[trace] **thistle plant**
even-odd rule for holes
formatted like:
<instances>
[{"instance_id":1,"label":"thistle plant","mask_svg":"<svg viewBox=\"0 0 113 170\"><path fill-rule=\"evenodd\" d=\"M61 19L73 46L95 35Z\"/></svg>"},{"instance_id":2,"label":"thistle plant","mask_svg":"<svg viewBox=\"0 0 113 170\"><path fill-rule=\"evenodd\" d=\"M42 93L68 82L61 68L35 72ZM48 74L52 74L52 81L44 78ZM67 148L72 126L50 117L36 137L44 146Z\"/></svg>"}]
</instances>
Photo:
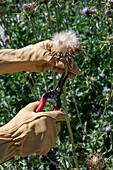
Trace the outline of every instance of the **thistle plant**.
<instances>
[{"instance_id":1,"label":"thistle plant","mask_svg":"<svg viewBox=\"0 0 113 170\"><path fill-rule=\"evenodd\" d=\"M8 40L9 37L9 42L11 47L13 48L13 43L10 32L9 31L8 24L6 20L6 17L5 16L7 15L5 11L5 7L9 4L8 1L4 1L0 3L1 10L3 15L3 19L2 17L3 21L4 29L7 31L8 37L4 38L4 42L5 44Z\"/></svg>"},{"instance_id":2,"label":"thistle plant","mask_svg":"<svg viewBox=\"0 0 113 170\"><path fill-rule=\"evenodd\" d=\"M62 122L60 132L55 147L57 147L57 151L51 149L46 158L49 160L42 161L42 157L35 155L24 158L19 157L0 165L0 169L30 169L50 169L52 163L56 169L92 169L101 169L110 170L112 169L113 131L113 99L113 70L112 72L113 64L113 5L112 0L100 1L97 0L93 1L63 1L41 0L24 2L21 0L17 1L7 0L0 1L0 23L5 29L4 37L0 38L0 42L2 42L1 48L14 48L18 49L30 44L34 44L39 41L51 39L53 43L48 48L51 55L51 61L54 60L59 64L60 62L65 63L65 72L67 72L73 68L73 62L76 62L81 70L79 74L82 72L82 76L76 76L73 80L69 79L64 86L64 93L61 97L64 102L64 111L66 115L66 123ZM21 72L12 74L0 75L0 91L0 122L1 126L5 124L18 113L19 110L29 103L41 97L41 95L53 87L58 80L59 79L59 75L54 76L54 85L53 84L53 74L51 71L47 71L43 74ZM83 42L88 39L88 41L85 45L81 43L80 40ZM45 111L51 110L48 104ZM84 50L80 49L84 46Z\"/></svg>"},{"instance_id":3,"label":"thistle plant","mask_svg":"<svg viewBox=\"0 0 113 170\"><path fill-rule=\"evenodd\" d=\"M65 67L65 72L66 76L68 72L68 68L69 66L72 70L73 68L73 56L77 54L80 54L81 48L83 44L84 43L80 43L78 39L75 35L73 31L63 31L59 33L56 33L53 35L51 49L51 53L50 53L52 56L50 60L50 61L54 59L54 57L57 63L62 62L64 63ZM68 115L67 103L66 98L66 82L64 85L64 105L66 117L67 124L71 140L72 146L72 151L74 159L76 166L77 170L78 168L78 162L76 157L75 152L74 140L72 131ZM78 70L77 75L81 74L81 72L82 71Z\"/></svg>"},{"instance_id":4,"label":"thistle plant","mask_svg":"<svg viewBox=\"0 0 113 170\"><path fill-rule=\"evenodd\" d=\"M52 57L50 61L54 58L56 58L57 64L60 61L64 63L64 64L66 63L72 68L73 68L73 64L72 59L73 61L72 57L77 54L80 54L81 48L83 44L84 43L80 43L78 39L75 35L73 31L62 31L64 32L56 33L54 34L52 39L52 43L51 52Z\"/></svg>"}]
</instances>

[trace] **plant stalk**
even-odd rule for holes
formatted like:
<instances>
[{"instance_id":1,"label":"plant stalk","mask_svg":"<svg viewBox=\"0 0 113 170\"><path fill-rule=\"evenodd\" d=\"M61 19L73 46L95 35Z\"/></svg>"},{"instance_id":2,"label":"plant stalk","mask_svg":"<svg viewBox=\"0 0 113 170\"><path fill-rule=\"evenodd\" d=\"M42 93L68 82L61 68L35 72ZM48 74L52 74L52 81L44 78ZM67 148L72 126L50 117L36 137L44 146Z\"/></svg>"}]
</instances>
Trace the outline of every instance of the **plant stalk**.
<instances>
[{"instance_id":1,"label":"plant stalk","mask_svg":"<svg viewBox=\"0 0 113 170\"><path fill-rule=\"evenodd\" d=\"M65 110L66 120L68 128L69 133L70 135L72 147L72 153L74 158L75 166L76 164L76 169L78 170L78 162L76 157L75 152L74 140L72 131L69 119L68 115L68 111L66 97L66 83L65 81L64 88L64 106ZM65 76L67 74L68 70L68 66L66 63Z\"/></svg>"},{"instance_id":2,"label":"plant stalk","mask_svg":"<svg viewBox=\"0 0 113 170\"><path fill-rule=\"evenodd\" d=\"M7 31L9 37L11 48L13 48L13 44L9 31L5 17L5 11L3 6L2 8L4 19L5 27Z\"/></svg>"},{"instance_id":3,"label":"plant stalk","mask_svg":"<svg viewBox=\"0 0 113 170\"><path fill-rule=\"evenodd\" d=\"M48 2L44 3L46 4L47 13L48 17L48 19L50 26L51 31L51 35L53 35L54 31L53 30L52 20L51 22L49 11Z\"/></svg>"},{"instance_id":4,"label":"plant stalk","mask_svg":"<svg viewBox=\"0 0 113 170\"><path fill-rule=\"evenodd\" d=\"M30 16L30 19L32 26L35 37L37 42L38 42L38 38L37 37L34 25L32 18Z\"/></svg>"},{"instance_id":5,"label":"plant stalk","mask_svg":"<svg viewBox=\"0 0 113 170\"><path fill-rule=\"evenodd\" d=\"M23 77L26 81L26 86L27 84L32 93L36 100L38 97L39 96L37 96L32 88L31 84L29 82L24 74L22 75Z\"/></svg>"},{"instance_id":6,"label":"plant stalk","mask_svg":"<svg viewBox=\"0 0 113 170\"><path fill-rule=\"evenodd\" d=\"M32 26L34 34L35 37L37 42L38 42L38 39L36 33L34 24L32 18L30 16L30 19ZM45 80L46 91L48 91L48 86L45 75L43 72L44 82Z\"/></svg>"},{"instance_id":7,"label":"plant stalk","mask_svg":"<svg viewBox=\"0 0 113 170\"><path fill-rule=\"evenodd\" d=\"M77 105L76 99L74 86L73 85L74 85L74 81L72 80L72 86L74 99L75 108L76 108L78 118L80 123L83 129L82 119L81 121L81 119L79 111Z\"/></svg>"},{"instance_id":8,"label":"plant stalk","mask_svg":"<svg viewBox=\"0 0 113 170\"><path fill-rule=\"evenodd\" d=\"M48 83L47 83L45 74L43 72L44 83L45 81L46 92L48 92Z\"/></svg>"},{"instance_id":9,"label":"plant stalk","mask_svg":"<svg viewBox=\"0 0 113 170\"><path fill-rule=\"evenodd\" d=\"M46 4L46 6L47 12L49 24L50 24L51 34L52 36L54 34L52 22L50 16L48 4L47 0L45 4ZM53 88L55 88L56 80L56 74L57 73L53 72Z\"/></svg>"}]
</instances>

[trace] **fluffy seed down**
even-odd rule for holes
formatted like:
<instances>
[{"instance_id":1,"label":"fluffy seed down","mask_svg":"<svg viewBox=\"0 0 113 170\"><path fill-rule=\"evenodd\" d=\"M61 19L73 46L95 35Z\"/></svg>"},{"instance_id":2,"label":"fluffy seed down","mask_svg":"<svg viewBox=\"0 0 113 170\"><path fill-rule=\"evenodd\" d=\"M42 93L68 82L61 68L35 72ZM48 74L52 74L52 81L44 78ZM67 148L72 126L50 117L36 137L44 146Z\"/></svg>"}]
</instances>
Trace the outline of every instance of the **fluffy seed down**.
<instances>
[{"instance_id":1,"label":"fluffy seed down","mask_svg":"<svg viewBox=\"0 0 113 170\"><path fill-rule=\"evenodd\" d=\"M79 46L79 41L77 37L75 36L74 32L70 31L65 31L67 32L61 31L63 32L57 33L54 34L52 39L53 43L52 42L53 46L53 48L52 46L53 50L55 50L57 52L63 53L64 55L68 52L70 51L74 51L76 46L77 49Z\"/></svg>"},{"instance_id":2,"label":"fluffy seed down","mask_svg":"<svg viewBox=\"0 0 113 170\"><path fill-rule=\"evenodd\" d=\"M64 63L68 63L71 68L73 68L73 61L72 57L77 54L80 54L81 48L83 45L83 43L79 42L79 39L78 39L73 31L63 31L59 33L55 33L53 36L52 40L51 51L50 53L52 56L50 60L51 61L52 59L56 59L57 63L60 61Z\"/></svg>"}]
</instances>

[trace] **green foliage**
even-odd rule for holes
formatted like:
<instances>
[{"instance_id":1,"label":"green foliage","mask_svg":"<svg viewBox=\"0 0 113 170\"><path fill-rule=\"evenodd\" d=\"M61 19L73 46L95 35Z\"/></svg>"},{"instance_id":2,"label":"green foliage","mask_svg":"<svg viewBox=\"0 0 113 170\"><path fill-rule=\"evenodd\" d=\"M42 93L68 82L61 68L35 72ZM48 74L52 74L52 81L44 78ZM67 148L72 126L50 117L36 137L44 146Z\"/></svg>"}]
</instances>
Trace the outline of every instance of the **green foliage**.
<instances>
[{"instance_id":1,"label":"green foliage","mask_svg":"<svg viewBox=\"0 0 113 170\"><path fill-rule=\"evenodd\" d=\"M74 0L68 1L60 0L51 1L48 3L50 19L53 27L45 17L48 17L46 3L36 1L33 10L29 13L22 8L23 4L33 2L32 0L26 1L14 1L10 0L0 2L0 23L4 30L4 37L8 37L9 40L5 44L2 37L0 39L1 48L21 48L30 44L34 44L41 40L51 39L53 30L55 32L69 29L73 29L82 42L87 41L83 48L82 59L79 55L74 58L82 72L82 76L75 76L74 80L68 79L67 84L67 99L68 109L71 126L73 132L77 159L81 170L85 169L85 162L87 159L87 155L98 152L104 157L105 163L104 170L112 169L113 161L112 155L113 153L113 44L106 38L112 34L113 30L113 16L105 15L105 10L113 8L110 4L108 5L107 1L90 0L80 1ZM52 78L53 74L51 71L46 70L44 74L38 73L21 72L10 74L0 75L0 126L4 125L16 115L20 109L24 107L27 104L36 100L40 100L41 95L53 86L53 82ZM71 144L66 122L61 122L61 130L57 141L55 145L58 149L52 149L49 154L50 159L58 164L57 169L74 169L75 166L72 154ZM51 162L44 159L40 156L35 155L24 158L16 157L10 161L0 165L0 169L23 169L50 169L55 168ZM89 13L84 14L81 8L88 6ZM104 128L109 125L112 128L107 133ZM96 13L90 13L94 8L98 9ZM48 104L45 110L51 110ZM62 112L63 110L63 94L62 96ZM111 92L105 92L109 87ZM57 80L58 82L59 75L56 76ZM46 82L47 86L44 86Z\"/></svg>"}]
</instances>

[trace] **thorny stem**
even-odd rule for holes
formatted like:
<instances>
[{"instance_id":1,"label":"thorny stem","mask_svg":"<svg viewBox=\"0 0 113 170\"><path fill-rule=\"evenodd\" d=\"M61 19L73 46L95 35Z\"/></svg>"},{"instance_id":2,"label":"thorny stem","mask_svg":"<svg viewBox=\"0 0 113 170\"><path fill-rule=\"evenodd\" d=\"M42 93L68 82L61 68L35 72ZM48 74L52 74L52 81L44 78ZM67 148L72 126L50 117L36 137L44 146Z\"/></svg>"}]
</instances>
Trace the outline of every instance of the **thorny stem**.
<instances>
[{"instance_id":1,"label":"thorny stem","mask_svg":"<svg viewBox=\"0 0 113 170\"><path fill-rule=\"evenodd\" d=\"M7 23L5 17L5 12L4 7L2 7L4 19L5 27L7 31L9 38L11 47L13 48L13 43L8 29Z\"/></svg>"},{"instance_id":2,"label":"thorny stem","mask_svg":"<svg viewBox=\"0 0 113 170\"><path fill-rule=\"evenodd\" d=\"M47 13L48 17L49 25L50 23L51 35L53 35L54 34L52 22L50 16L49 11L48 2L44 3L46 4ZM53 72L53 88L55 88L56 80L56 74L57 73Z\"/></svg>"},{"instance_id":3,"label":"thorny stem","mask_svg":"<svg viewBox=\"0 0 113 170\"><path fill-rule=\"evenodd\" d=\"M38 42L38 40L35 29L33 21L31 17L30 18L31 22L34 34L37 42ZM45 75L43 72L44 81L45 81L46 90L48 90L48 86Z\"/></svg>"},{"instance_id":4,"label":"thorny stem","mask_svg":"<svg viewBox=\"0 0 113 170\"><path fill-rule=\"evenodd\" d=\"M35 97L37 100L38 97L33 90L30 83L29 82L25 76L26 75L21 75L26 79L26 83L30 89L32 93Z\"/></svg>"},{"instance_id":5,"label":"thorny stem","mask_svg":"<svg viewBox=\"0 0 113 170\"><path fill-rule=\"evenodd\" d=\"M50 24L51 33L53 36L54 31L53 30L52 20L51 22L49 11L48 2L44 3L46 4L47 13L48 17L49 24Z\"/></svg>"},{"instance_id":6,"label":"thorny stem","mask_svg":"<svg viewBox=\"0 0 113 170\"><path fill-rule=\"evenodd\" d=\"M44 78L45 86L46 88L46 92L48 92L48 85L46 79L46 77L44 73L42 73Z\"/></svg>"},{"instance_id":7,"label":"thorny stem","mask_svg":"<svg viewBox=\"0 0 113 170\"><path fill-rule=\"evenodd\" d=\"M76 100L75 91L73 84L74 86L74 80L72 80L72 86L74 99L74 102L77 113L78 118L80 123L83 129L83 127L82 122L78 108Z\"/></svg>"},{"instance_id":8,"label":"thorny stem","mask_svg":"<svg viewBox=\"0 0 113 170\"><path fill-rule=\"evenodd\" d=\"M7 107L7 112L8 110L9 116L11 114L12 110L8 101L6 95L5 89L2 83L0 83L2 87L2 90L6 104L6 105L3 106ZM5 121L7 121L6 119Z\"/></svg>"},{"instance_id":9,"label":"thorny stem","mask_svg":"<svg viewBox=\"0 0 113 170\"><path fill-rule=\"evenodd\" d=\"M111 91L109 97L109 98L105 104L105 107L103 111L102 118L103 118L105 113L106 113L107 107L109 103L110 102L112 97L113 84L112 82L111 84ZM104 128L103 127L103 119L102 120L100 125L100 129ZM97 134L97 137L95 147L97 145L98 137L99 139L99 134ZM113 50L111 48L111 53L113 57ZM112 76L112 81L113 83L113 78ZM112 137L111 136L111 141L112 141ZM112 143L112 142L111 142L111 143Z\"/></svg>"},{"instance_id":10,"label":"thorny stem","mask_svg":"<svg viewBox=\"0 0 113 170\"><path fill-rule=\"evenodd\" d=\"M32 26L35 37L37 42L38 42L38 38L37 37L34 25L32 18L30 16L30 19Z\"/></svg>"},{"instance_id":11,"label":"thorny stem","mask_svg":"<svg viewBox=\"0 0 113 170\"><path fill-rule=\"evenodd\" d=\"M74 159L76 167L77 170L78 168L78 163L75 153L74 140L72 131L69 119L68 115L68 111L66 97L66 83L65 81L64 88L64 103L66 118L66 120L69 132L71 140L72 148L72 152ZM68 70L68 65L66 65L65 74L67 74Z\"/></svg>"},{"instance_id":12,"label":"thorny stem","mask_svg":"<svg viewBox=\"0 0 113 170\"><path fill-rule=\"evenodd\" d=\"M36 91L39 98L41 97L39 88L37 86L37 89L35 85L34 88ZM31 80L34 86L35 83L32 77L32 75L30 75ZM37 91L38 88L38 93Z\"/></svg>"},{"instance_id":13,"label":"thorny stem","mask_svg":"<svg viewBox=\"0 0 113 170\"><path fill-rule=\"evenodd\" d=\"M22 95L25 101L27 101L27 99L23 91L20 83L19 84L19 86L22 93ZM18 81L20 81L18 77L15 73L14 75L15 79L18 79ZM13 83L13 79L12 77L12 81Z\"/></svg>"},{"instance_id":14,"label":"thorny stem","mask_svg":"<svg viewBox=\"0 0 113 170\"><path fill-rule=\"evenodd\" d=\"M57 33L58 31L58 22L57 9L55 5L55 11L56 23Z\"/></svg>"},{"instance_id":15,"label":"thorny stem","mask_svg":"<svg viewBox=\"0 0 113 170\"><path fill-rule=\"evenodd\" d=\"M106 102L105 107L103 113L103 117L107 109L107 107L112 97L113 84L113 83L111 83L111 90L108 101ZM112 50L113 47L111 47L111 54L113 58L113 48ZM112 82L113 82L113 76L112 78ZM112 60L113 60L113 59L112 58Z\"/></svg>"}]
</instances>

